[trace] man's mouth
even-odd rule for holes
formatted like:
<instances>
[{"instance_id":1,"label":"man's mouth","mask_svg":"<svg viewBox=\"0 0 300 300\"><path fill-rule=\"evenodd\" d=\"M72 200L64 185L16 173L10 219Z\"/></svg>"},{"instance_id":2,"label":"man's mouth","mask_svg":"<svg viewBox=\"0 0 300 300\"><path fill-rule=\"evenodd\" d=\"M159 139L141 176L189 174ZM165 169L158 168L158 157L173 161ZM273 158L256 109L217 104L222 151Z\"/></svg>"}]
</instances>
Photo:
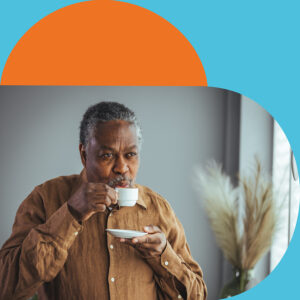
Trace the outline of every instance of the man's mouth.
<instances>
[{"instance_id":1,"label":"man's mouth","mask_svg":"<svg viewBox=\"0 0 300 300\"><path fill-rule=\"evenodd\" d=\"M115 184L115 188L126 188L130 187L130 184L127 182L123 181Z\"/></svg>"},{"instance_id":2,"label":"man's mouth","mask_svg":"<svg viewBox=\"0 0 300 300\"><path fill-rule=\"evenodd\" d=\"M132 184L132 180L131 179L127 177L122 177L120 176L110 180L107 184L113 188L127 188L131 187Z\"/></svg>"}]
</instances>

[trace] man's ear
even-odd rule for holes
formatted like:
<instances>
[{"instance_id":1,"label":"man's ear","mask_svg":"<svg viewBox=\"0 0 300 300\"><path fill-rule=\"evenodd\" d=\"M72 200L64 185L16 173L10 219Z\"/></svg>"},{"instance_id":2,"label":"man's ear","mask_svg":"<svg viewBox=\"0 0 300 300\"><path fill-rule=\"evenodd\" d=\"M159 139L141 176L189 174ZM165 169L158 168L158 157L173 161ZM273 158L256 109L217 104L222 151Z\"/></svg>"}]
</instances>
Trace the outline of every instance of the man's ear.
<instances>
[{"instance_id":1,"label":"man's ear","mask_svg":"<svg viewBox=\"0 0 300 300\"><path fill-rule=\"evenodd\" d=\"M86 165L86 150L84 145L80 143L79 146L79 150L82 163L85 168Z\"/></svg>"}]
</instances>

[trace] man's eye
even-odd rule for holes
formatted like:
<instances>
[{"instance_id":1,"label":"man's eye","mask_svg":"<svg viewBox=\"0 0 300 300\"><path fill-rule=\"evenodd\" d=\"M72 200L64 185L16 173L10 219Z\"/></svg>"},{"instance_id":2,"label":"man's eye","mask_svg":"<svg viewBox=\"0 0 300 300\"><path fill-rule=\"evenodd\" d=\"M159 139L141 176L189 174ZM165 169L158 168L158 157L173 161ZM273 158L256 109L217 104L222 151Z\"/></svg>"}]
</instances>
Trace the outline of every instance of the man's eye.
<instances>
[{"instance_id":1,"label":"man's eye","mask_svg":"<svg viewBox=\"0 0 300 300\"><path fill-rule=\"evenodd\" d=\"M104 158L110 158L114 155L111 153L106 153L104 154L103 154L99 157Z\"/></svg>"},{"instance_id":2,"label":"man's eye","mask_svg":"<svg viewBox=\"0 0 300 300\"><path fill-rule=\"evenodd\" d=\"M136 156L138 154L135 152L131 152L127 154L127 156L128 158Z\"/></svg>"}]
</instances>

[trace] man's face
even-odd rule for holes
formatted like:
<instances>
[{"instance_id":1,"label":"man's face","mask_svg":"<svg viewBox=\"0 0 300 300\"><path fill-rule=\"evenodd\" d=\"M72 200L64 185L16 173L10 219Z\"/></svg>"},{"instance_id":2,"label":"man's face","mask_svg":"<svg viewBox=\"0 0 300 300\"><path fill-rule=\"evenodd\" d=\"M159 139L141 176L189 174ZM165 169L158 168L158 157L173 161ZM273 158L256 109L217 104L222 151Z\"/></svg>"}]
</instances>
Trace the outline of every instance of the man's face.
<instances>
[{"instance_id":1,"label":"man's face","mask_svg":"<svg viewBox=\"0 0 300 300\"><path fill-rule=\"evenodd\" d=\"M89 182L100 182L105 183L113 187L131 187L138 172L139 163L138 146L138 141L135 127L127 121L117 120L98 124L89 140L87 148L80 144L80 151L82 162L86 170L87 178Z\"/></svg>"}]
</instances>

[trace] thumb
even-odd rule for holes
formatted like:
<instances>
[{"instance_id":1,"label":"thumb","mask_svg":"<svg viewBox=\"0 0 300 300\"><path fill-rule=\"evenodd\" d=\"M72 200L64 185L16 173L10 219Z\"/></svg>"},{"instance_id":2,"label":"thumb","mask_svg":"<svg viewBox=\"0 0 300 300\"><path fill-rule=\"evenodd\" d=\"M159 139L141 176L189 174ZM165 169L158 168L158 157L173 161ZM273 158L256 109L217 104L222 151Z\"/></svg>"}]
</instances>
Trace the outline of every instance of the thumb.
<instances>
[{"instance_id":1,"label":"thumb","mask_svg":"<svg viewBox=\"0 0 300 300\"><path fill-rule=\"evenodd\" d=\"M149 225L144 227L144 231L148 233L154 233L161 232L160 230L157 226Z\"/></svg>"}]
</instances>

